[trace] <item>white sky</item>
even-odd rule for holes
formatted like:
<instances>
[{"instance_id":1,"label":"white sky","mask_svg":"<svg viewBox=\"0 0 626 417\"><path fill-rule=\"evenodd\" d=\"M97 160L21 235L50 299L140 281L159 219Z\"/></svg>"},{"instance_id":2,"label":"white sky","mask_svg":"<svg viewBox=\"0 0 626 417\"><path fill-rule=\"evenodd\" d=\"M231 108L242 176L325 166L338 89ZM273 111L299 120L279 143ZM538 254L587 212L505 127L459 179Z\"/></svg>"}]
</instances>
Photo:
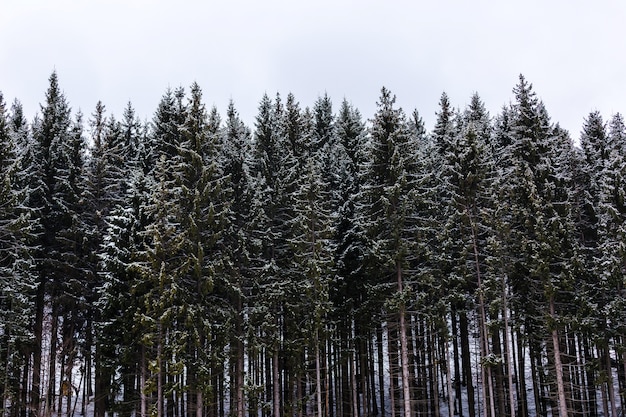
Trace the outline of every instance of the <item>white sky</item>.
<instances>
[{"instance_id":1,"label":"white sky","mask_svg":"<svg viewBox=\"0 0 626 417\"><path fill-rule=\"evenodd\" d=\"M590 111L599 110L607 120L614 112L626 112L626 1L532 0L518 1L496 0L404 0L315 0L0 0L0 88L8 105L17 97L31 119L43 101L50 73L56 68L61 86L72 108L89 116L100 99L118 119L130 99L141 119L150 119L167 87L189 86L195 80L202 88L207 106L215 105L223 116L231 97L244 120L252 129L261 95L292 92L303 107L312 106L317 97L327 91L337 109L345 96L368 118L373 116L382 85L390 88L407 114L417 108L431 130L441 93L446 90L454 106L463 108L474 91L478 92L493 116L514 98L511 91L522 72L543 100L553 121L558 121L577 140L583 121Z\"/></svg>"}]
</instances>

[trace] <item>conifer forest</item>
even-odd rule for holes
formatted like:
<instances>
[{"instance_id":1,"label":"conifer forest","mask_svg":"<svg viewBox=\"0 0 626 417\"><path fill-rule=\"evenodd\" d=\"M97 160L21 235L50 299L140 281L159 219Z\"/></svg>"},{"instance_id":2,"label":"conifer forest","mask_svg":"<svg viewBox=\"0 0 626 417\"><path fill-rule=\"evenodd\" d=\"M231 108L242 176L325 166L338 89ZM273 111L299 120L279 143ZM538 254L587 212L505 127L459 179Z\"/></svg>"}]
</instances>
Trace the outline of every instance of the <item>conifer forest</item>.
<instances>
[{"instance_id":1,"label":"conifer forest","mask_svg":"<svg viewBox=\"0 0 626 417\"><path fill-rule=\"evenodd\" d=\"M165 90L150 120L140 120L130 102L120 116L109 113L101 101L87 114L72 110L54 71L37 115L25 115L20 101L0 99L0 417L106 416L207 417L530 417L621 417L626 412L626 127L622 114L589 113L575 134L561 128L523 75L512 88L511 101L493 116L476 93L465 108L457 108L442 93L433 130L427 131L418 110L407 113L397 106L393 92L382 87L374 115L363 116L347 98L335 105L326 94L305 107L292 95L263 95L252 127L242 121L232 101L224 113L206 106L199 85Z\"/></svg>"}]
</instances>

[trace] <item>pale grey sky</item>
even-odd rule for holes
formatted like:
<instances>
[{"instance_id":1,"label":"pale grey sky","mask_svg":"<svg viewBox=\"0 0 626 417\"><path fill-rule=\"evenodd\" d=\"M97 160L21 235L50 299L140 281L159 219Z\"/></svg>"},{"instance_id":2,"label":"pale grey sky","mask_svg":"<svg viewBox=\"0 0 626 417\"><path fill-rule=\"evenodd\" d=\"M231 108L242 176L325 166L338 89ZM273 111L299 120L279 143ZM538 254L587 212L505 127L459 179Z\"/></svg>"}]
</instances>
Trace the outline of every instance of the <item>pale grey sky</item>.
<instances>
[{"instance_id":1,"label":"pale grey sky","mask_svg":"<svg viewBox=\"0 0 626 417\"><path fill-rule=\"evenodd\" d=\"M577 139L584 119L591 110L599 110L607 119L612 113L626 111L626 1L532 0L519 1L453 0L406 1L388 0L290 0L208 0L0 0L0 88L7 103L18 97L31 119L44 99L50 73L56 68L61 87L74 110L80 109L89 117L99 99L119 118L129 99L142 119L150 119L167 87L189 86L195 80L202 88L207 106L215 105L223 116L231 97L244 120L252 127L261 95L293 92L302 107L313 104L317 97L327 91L337 109L344 96L360 109L365 119L373 116L381 86L387 86L397 97L397 102L408 114L416 107L431 130L440 95L446 90L454 106L463 108L474 91L478 92L493 116L514 97L511 91L522 72L543 100L553 121L557 121Z\"/></svg>"}]
</instances>

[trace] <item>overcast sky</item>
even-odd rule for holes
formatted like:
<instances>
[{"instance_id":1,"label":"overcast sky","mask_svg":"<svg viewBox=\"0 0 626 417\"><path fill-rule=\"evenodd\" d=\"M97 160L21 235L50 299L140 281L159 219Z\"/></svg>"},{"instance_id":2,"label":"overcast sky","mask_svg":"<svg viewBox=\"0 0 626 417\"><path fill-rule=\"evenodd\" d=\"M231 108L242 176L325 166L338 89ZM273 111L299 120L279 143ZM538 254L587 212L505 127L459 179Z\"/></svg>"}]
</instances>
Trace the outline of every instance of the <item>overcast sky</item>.
<instances>
[{"instance_id":1,"label":"overcast sky","mask_svg":"<svg viewBox=\"0 0 626 417\"><path fill-rule=\"evenodd\" d=\"M442 91L447 92L454 106L464 108L473 92L479 92L492 116L513 99L512 90L521 72L532 84L552 116L577 139L584 119L591 110L599 110L607 120L615 112L626 112L626 1L530 0L521 1L453 0L406 1L334 0L299 1L257 0L4 0L0 11L0 88L7 103L19 98L30 119L40 108L51 72L56 69L61 87L73 109L90 115L99 99L119 119L127 102L131 100L141 119L150 119L167 87L189 86L195 80L201 86L207 106L215 105L223 116L230 98L251 128L264 91L271 96L292 92L303 107L312 106L317 97L327 92L337 109L344 96L368 119L374 114L381 87L386 85L397 97L397 102L408 114L416 107L431 130Z\"/></svg>"}]
</instances>

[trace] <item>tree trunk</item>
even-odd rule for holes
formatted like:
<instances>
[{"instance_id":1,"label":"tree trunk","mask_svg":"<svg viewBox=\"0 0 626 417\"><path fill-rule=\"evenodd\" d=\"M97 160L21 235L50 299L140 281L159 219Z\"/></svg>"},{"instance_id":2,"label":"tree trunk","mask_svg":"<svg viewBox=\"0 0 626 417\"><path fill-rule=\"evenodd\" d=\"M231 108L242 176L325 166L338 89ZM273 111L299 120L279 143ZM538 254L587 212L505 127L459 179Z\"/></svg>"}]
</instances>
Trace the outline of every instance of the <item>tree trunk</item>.
<instances>
[{"instance_id":1,"label":"tree trunk","mask_svg":"<svg viewBox=\"0 0 626 417\"><path fill-rule=\"evenodd\" d=\"M479 312L481 352L484 358L490 356L490 353L488 337L487 318L485 307L484 292L482 284L482 275L480 267L480 261L478 245L478 240L476 226L472 218L470 217L472 240L475 268L477 286L479 298ZM482 382L484 391L483 396L483 402L487 396L489 402L490 417L495 417L495 412L493 382L491 376L491 367L486 367L481 367L483 374ZM485 404L485 412L487 409Z\"/></svg>"},{"instance_id":2,"label":"tree trunk","mask_svg":"<svg viewBox=\"0 0 626 417\"><path fill-rule=\"evenodd\" d=\"M49 417L52 413L55 403L54 399L56 391L56 369L58 334L58 315L55 308L53 308L52 315L52 321L50 335L50 342L48 378L47 392L45 404L45 416Z\"/></svg>"},{"instance_id":3,"label":"tree trunk","mask_svg":"<svg viewBox=\"0 0 626 417\"><path fill-rule=\"evenodd\" d=\"M393 332L389 321L388 323L387 330L388 353L389 373L389 382L388 380L389 388L390 412L390 417L396 417L397 408L396 403L397 375L397 332Z\"/></svg>"},{"instance_id":4,"label":"tree trunk","mask_svg":"<svg viewBox=\"0 0 626 417\"><path fill-rule=\"evenodd\" d=\"M316 387L316 396L317 416L320 417L322 416L322 394L321 371L320 355L319 342L319 336L318 331L316 328L314 337L315 339L315 363L316 381L315 379Z\"/></svg>"},{"instance_id":5,"label":"tree trunk","mask_svg":"<svg viewBox=\"0 0 626 417\"><path fill-rule=\"evenodd\" d=\"M272 359L272 365L273 399L273 417L281 417L281 395L279 360L279 352L278 347L274 347Z\"/></svg>"},{"instance_id":6,"label":"tree trunk","mask_svg":"<svg viewBox=\"0 0 626 417\"><path fill-rule=\"evenodd\" d=\"M403 391L403 397L404 417L411 417L411 401L409 379L409 370L408 347L406 323L405 303L401 301L399 309L399 324L400 342L402 387ZM396 265L398 292L402 295L403 289L403 272L399 260Z\"/></svg>"},{"instance_id":7,"label":"tree trunk","mask_svg":"<svg viewBox=\"0 0 626 417\"><path fill-rule=\"evenodd\" d=\"M604 354L603 354L605 362L607 377L606 381L607 385L607 391L609 399L611 406L611 417L618 417L617 407L614 388L614 381L612 372L610 351L609 348L609 342L608 337L605 341Z\"/></svg>"},{"instance_id":8,"label":"tree trunk","mask_svg":"<svg viewBox=\"0 0 626 417\"><path fill-rule=\"evenodd\" d=\"M109 376L108 367L105 367L101 343L97 343L95 355L95 389L94 412L94 417L104 417L105 415L107 405L106 400L108 396L109 386L108 381L110 380Z\"/></svg>"},{"instance_id":9,"label":"tree trunk","mask_svg":"<svg viewBox=\"0 0 626 417\"><path fill-rule=\"evenodd\" d=\"M164 417L164 390L163 383L164 375L163 371L162 350L162 339L163 341L162 325L160 322L158 325L158 338L156 348L157 364L156 362L157 372L157 417Z\"/></svg>"},{"instance_id":10,"label":"tree trunk","mask_svg":"<svg viewBox=\"0 0 626 417\"><path fill-rule=\"evenodd\" d=\"M385 381L384 372L384 355L383 336L383 332L382 325L376 326L377 338L377 349L379 386L380 406L380 414L384 416L385 414L385 398L384 385Z\"/></svg>"},{"instance_id":11,"label":"tree trunk","mask_svg":"<svg viewBox=\"0 0 626 417\"><path fill-rule=\"evenodd\" d=\"M507 297L506 277L503 274L502 283L502 303L503 307L502 311L504 324L505 348L505 357L507 368L508 396L509 401L510 417L516 417L515 392L515 388L513 382L514 367L513 366L513 356L511 353L512 345L510 339L510 332L508 319L509 315Z\"/></svg>"},{"instance_id":12,"label":"tree trunk","mask_svg":"<svg viewBox=\"0 0 626 417\"><path fill-rule=\"evenodd\" d=\"M6 410L8 410L9 404L9 386L11 365L10 360L12 354L11 347L11 334L10 329L5 329L6 335L2 335L6 337L6 349L4 349L4 353L2 360L4 363L4 383L2 387L2 412L3 417L5 417L7 414ZM0 348L1 352L3 349Z\"/></svg>"},{"instance_id":13,"label":"tree trunk","mask_svg":"<svg viewBox=\"0 0 626 417\"><path fill-rule=\"evenodd\" d=\"M448 413L449 417L453 417L455 413L455 396L452 385L452 380L451 367L452 365L450 355L449 348L447 340L445 344L445 349L447 368L446 377L448 393L448 407L449 411Z\"/></svg>"},{"instance_id":14,"label":"tree trunk","mask_svg":"<svg viewBox=\"0 0 626 417\"><path fill-rule=\"evenodd\" d=\"M565 393L563 374L563 368L561 360L559 335L555 325L551 332L553 348L555 370L556 376L557 390L559 417L568 417L567 403ZM549 302L549 306L551 318L556 322L555 308L554 303L554 297L551 295Z\"/></svg>"},{"instance_id":15,"label":"tree trunk","mask_svg":"<svg viewBox=\"0 0 626 417\"><path fill-rule=\"evenodd\" d=\"M360 417L359 408L359 395L356 369L357 361L354 355L351 350L349 358L350 384L351 385L352 417ZM353 338L352 341L352 345L354 345Z\"/></svg>"},{"instance_id":16,"label":"tree trunk","mask_svg":"<svg viewBox=\"0 0 626 417\"><path fill-rule=\"evenodd\" d=\"M141 347L140 370L140 380L141 388L140 413L141 417L147 417L147 397L146 393L147 383L147 371L146 356L145 347L143 346Z\"/></svg>"},{"instance_id":17,"label":"tree trunk","mask_svg":"<svg viewBox=\"0 0 626 417\"><path fill-rule=\"evenodd\" d=\"M517 348L518 362L517 372L518 402L518 411L519 417L529 417L528 410L528 400L526 388L526 359L521 331L518 328L517 333Z\"/></svg>"},{"instance_id":18,"label":"tree trunk","mask_svg":"<svg viewBox=\"0 0 626 417\"><path fill-rule=\"evenodd\" d=\"M451 314L452 337L453 347L454 375L454 379L455 399L453 412L461 417L463 417L462 390L461 367L459 352L458 323L457 325L457 313L456 308L453 308Z\"/></svg>"},{"instance_id":19,"label":"tree trunk","mask_svg":"<svg viewBox=\"0 0 626 417\"><path fill-rule=\"evenodd\" d=\"M494 368L495 378L495 387L494 392L497 414L497 416L502 416L506 415L506 397L504 385L503 364L497 363ZM492 333L492 343L493 355L498 358L502 357L501 341L500 336L500 329L496 329Z\"/></svg>"},{"instance_id":20,"label":"tree trunk","mask_svg":"<svg viewBox=\"0 0 626 417\"><path fill-rule=\"evenodd\" d=\"M461 383L466 386L468 402L468 413L469 417L476 417L476 405L474 381L472 373L472 368L469 337L469 327L467 315L467 311L459 311L459 324L461 348L462 376Z\"/></svg>"},{"instance_id":21,"label":"tree trunk","mask_svg":"<svg viewBox=\"0 0 626 417\"><path fill-rule=\"evenodd\" d=\"M587 404L587 407L589 411L589 417L597 417L597 406L598 408L597 400L596 385L595 370L591 366L587 366L586 371ZM585 362L587 364L592 364L594 360L591 343L591 336L589 337L585 337L583 341Z\"/></svg>"},{"instance_id":22,"label":"tree trunk","mask_svg":"<svg viewBox=\"0 0 626 417\"><path fill-rule=\"evenodd\" d=\"M35 302L35 318L33 327L34 339L32 377L30 405L30 413L36 416L41 416L41 377L43 330L43 325L45 285L45 281L43 280L38 284Z\"/></svg>"}]
</instances>

